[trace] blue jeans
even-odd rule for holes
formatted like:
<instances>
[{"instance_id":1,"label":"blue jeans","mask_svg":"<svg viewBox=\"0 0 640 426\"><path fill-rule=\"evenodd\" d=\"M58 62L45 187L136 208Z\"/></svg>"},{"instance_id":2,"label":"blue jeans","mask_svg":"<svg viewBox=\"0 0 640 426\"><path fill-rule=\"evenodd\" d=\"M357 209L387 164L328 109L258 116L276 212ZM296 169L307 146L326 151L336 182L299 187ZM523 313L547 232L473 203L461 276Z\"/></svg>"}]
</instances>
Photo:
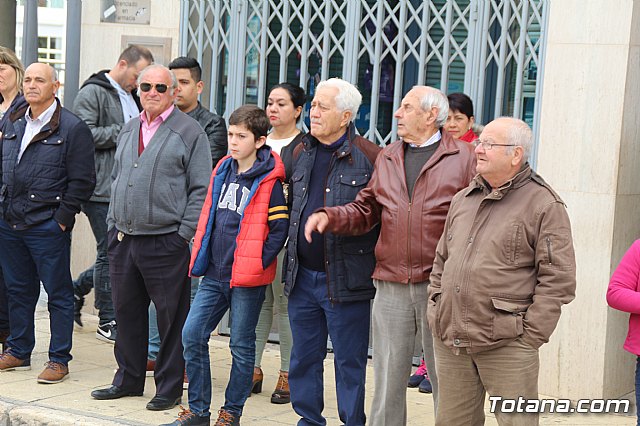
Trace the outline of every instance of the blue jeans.
<instances>
[{"instance_id":1,"label":"blue jeans","mask_svg":"<svg viewBox=\"0 0 640 426\"><path fill-rule=\"evenodd\" d=\"M186 370L189 381L188 393L190 410L200 416L210 416L211 390L211 377L208 342L211 334L227 311L230 310L230 346L232 357L232 364L230 377L225 394L224 409L238 416L242 414L244 404L251 390L255 353L255 330L261 308L265 295L265 286L253 287L238 287L230 288L229 282L221 282L205 277L200 284L182 332Z\"/></svg>"},{"instance_id":2,"label":"blue jeans","mask_svg":"<svg viewBox=\"0 0 640 426\"><path fill-rule=\"evenodd\" d=\"M346 426L364 425L366 419L364 411L365 384L370 320L370 300L331 304L327 292L327 273L313 271L300 266L298 272L296 282L290 294L288 308L293 340L289 374L292 407L301 418L297 425L326 425L326 420L322 415L324 404L323 395L324 391L323 384L324 361L326 357L327 337L331 337L334 355L334 364L339 417Z\"/></svg>"},{"instance_id":3,"label":"blue jeans","mask_svg":"<svg viewBox=\"0 0 640 426\"><path fill-rule=\"evenodd\" d=\"M640 407L640 394L640 355L636 360L636 416L638 419L638 426L640 426Z\"/></svg>"},{"instance_id":4,"label":"blue jeans","mask_svg":"<svg viewBox=\"0 0 640 426\"><path fill-rule=\"evenodd\" d=\"M4 332L9 331L9 314L7 294L6 287L3 277L2 271L0 267L0 332Z\"/></svg>"},{"instance_id":5,"label":"blue jeans","mask_svg":"<svg viewBox=\"0 0 640 426\"><path fill-rule=\"evenodd\" d=\"M99 317L99 324L103 325L115 319L115 315L112 298L111 283L109 275L109 262L107 254L107 227L106 220L108 211L109 203L93 202L87 202L82 205L82 210L88 218L92 231L96 240L96 247L97 255L94 265L82 272L76 281L74 281L74 290L76 294L84 296L90 292L91 288L94 288L95 296L95 307L98 311Z\"/></svg>"},{"instance_id":6,"label":"blue jeans","mask_svg":"<svg viewBox=\"0 0 640 426\"><path fill-rule=\"evenodd\" d=\"M34 314L40 292L40 280L48 295L48 307L50 318L50 331L49 360L67 365L71 359L74 307L73 298L73 288L70 271L70 251L71 235L69 231L62 231L58 224L53 218L45 222L25 230L15 231L5 222L0 220L0 262L4 275L9 303L10 330L11 334L6 344L11 354L18 359L29 359L35 345Z\"/></svg>"}]
</instances>

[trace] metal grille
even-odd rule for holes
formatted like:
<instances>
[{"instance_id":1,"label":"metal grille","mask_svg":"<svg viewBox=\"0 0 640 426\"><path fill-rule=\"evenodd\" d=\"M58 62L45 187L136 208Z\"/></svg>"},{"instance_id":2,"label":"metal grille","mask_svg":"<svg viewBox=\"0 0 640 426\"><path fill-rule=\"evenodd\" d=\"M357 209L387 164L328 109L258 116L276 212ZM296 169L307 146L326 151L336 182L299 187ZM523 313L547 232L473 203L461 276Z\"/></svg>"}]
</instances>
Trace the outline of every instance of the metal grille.
<instances>
[{"instance_id":1,"label":"metal grille","mask_svg":"<svg viewBox=\"0 0 640 426\"><path fill-rule=\"evenodd\" d=\"M356 126L361 134L383 146L396 139L394 114L403 96L414 84L427 84L448 92L465 92L474 100L476 120L482 124L500 115L513 115L524 119L536 129L540 99L547 0L247 0L182 0L181 54L195 57L203 64L204 79L209 89L202 99L203 104L216 109L227 117L232 110L245 103L253 103L264 106L269 87L282 81L297 83L312 97L318 81L337 76L356 84L363 94L363 104L356 119Z\"/></svg>"}]
</instances>

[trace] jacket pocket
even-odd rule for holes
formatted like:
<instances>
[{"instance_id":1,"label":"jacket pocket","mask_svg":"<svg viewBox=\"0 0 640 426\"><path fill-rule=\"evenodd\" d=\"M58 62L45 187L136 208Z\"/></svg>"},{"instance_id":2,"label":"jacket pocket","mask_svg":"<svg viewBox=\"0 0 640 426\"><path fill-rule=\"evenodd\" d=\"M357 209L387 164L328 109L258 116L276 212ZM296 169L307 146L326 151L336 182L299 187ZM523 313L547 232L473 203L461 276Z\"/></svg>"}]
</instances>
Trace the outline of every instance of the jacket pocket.
<instances>
[{"instance_id":1,"label":"jacket pocket","mask_svg":"<svg viewBox=\"0 0 640 426\"><path fill-rule=\"evenodd\" d=\"M440 310L442 295L441 291L436 293L432 294L428 301L427 310L427 318L429 327L431 331L434 336L440 339L442 338L440 323Z\"/></svg>"},{"instance_id":2,"label":"jacket pocket","mask_svg":"<svg viewBox=\"0 0 640 426\"><path fill-rule=\"evenodd\" d=\"M512 265L517 265L520 263L521 259L522 242L523 238L523 225L520 223L512 223L508 228L508 233L505 237L504 248L505 257L507 262Z\"/></svg>"},{"instance_id":3,"label":"jacket pocket","mask_svg":"<svg viewBox=\"0 0 640 426\"><path fill-rule=\"evenodd\" d=\"M518 337L523 333L523 317L532 301L528 299L511 299L492 297L491 301L494 309L492 323L492 337L494 341Z\"/></svg>"},{"instance_id":4,"label":"jacket pocket","mask_svg":"<svg viewBox=\"0 0 640 426\"><path fill-rule=\"evenodd\" d=\"M371 177L370 173L364 171L360 173L344 173L339 175L339 194L338 201L339 205L347 204L355 199L360 190L364 188L370 179Z\"/></svg>"},{"instance_id":5,"label":"jacket pocket","mask_svg":"<svg viewBox=\"0 0 640 426\"><path fill-rule=\"evenodd\" d=\"M344 264L347 278L345 284L348 290L368 290L373 289L372 280L371 276L375 267L376 262L374 254L375 241L371 244L368 236L346 238L343 244ZM353 238L356 241L348 241Z\"/></svg>"}]
</instances>

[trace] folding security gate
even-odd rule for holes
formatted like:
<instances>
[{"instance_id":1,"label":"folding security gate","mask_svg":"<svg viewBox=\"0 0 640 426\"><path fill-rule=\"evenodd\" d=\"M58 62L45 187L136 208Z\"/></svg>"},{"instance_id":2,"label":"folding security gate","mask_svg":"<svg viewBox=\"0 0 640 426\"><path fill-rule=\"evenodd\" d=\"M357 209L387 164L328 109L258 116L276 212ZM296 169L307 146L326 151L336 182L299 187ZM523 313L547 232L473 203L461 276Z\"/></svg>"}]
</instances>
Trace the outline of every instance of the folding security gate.
<instances>
[{"instance_id":1,"label":"folding security gate","mask_svg":"<svg viewBox=\"0 0 640 426\"><path fill-rule=\"evenodd\" d=\"M549 0L218 0L182 0L180 52L197 58L203 66L208 90L202 97L202 103L226 116L243 103L254 103L263 106L270 87L282 81L294 82L305 88L311 99L318 81L337 76L356 84L363 94L363 104L356 119L359 133L383 146L396 139L395 121L392 116L402 97L415 84L427 84L448 92L465 92L474 100L476 120L483 124L498 116L511 115L523 118L537 131L543 66L545 25Z\"/></svg>"}]
</instances>

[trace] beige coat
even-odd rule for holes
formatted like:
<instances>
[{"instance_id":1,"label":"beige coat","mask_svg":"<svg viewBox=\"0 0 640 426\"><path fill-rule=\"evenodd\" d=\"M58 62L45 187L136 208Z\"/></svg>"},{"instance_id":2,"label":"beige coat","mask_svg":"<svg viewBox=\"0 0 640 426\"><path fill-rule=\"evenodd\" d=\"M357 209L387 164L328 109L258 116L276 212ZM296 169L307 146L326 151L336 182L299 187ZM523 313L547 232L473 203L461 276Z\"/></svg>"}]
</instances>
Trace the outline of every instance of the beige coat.
<instances>
[{"instance_id":1,"label":"beige coat","mask_svg":"<svg viewBox=\"0 0 640 426\"><path fill-rule=\"evenodd\" d=\"M575 293L575 258L569 220L564 203L542 178L525 165L515 177L500 188L493 191L480 176L476 176L469 186L454 197L447 218L444 231L437 247L429 292L428 320L433 334L456 353L461 349L473 353L505 345L520 336L536 349L547 341L558 323L562 305L573 300Z\"/></svg>"}]
</instances>

